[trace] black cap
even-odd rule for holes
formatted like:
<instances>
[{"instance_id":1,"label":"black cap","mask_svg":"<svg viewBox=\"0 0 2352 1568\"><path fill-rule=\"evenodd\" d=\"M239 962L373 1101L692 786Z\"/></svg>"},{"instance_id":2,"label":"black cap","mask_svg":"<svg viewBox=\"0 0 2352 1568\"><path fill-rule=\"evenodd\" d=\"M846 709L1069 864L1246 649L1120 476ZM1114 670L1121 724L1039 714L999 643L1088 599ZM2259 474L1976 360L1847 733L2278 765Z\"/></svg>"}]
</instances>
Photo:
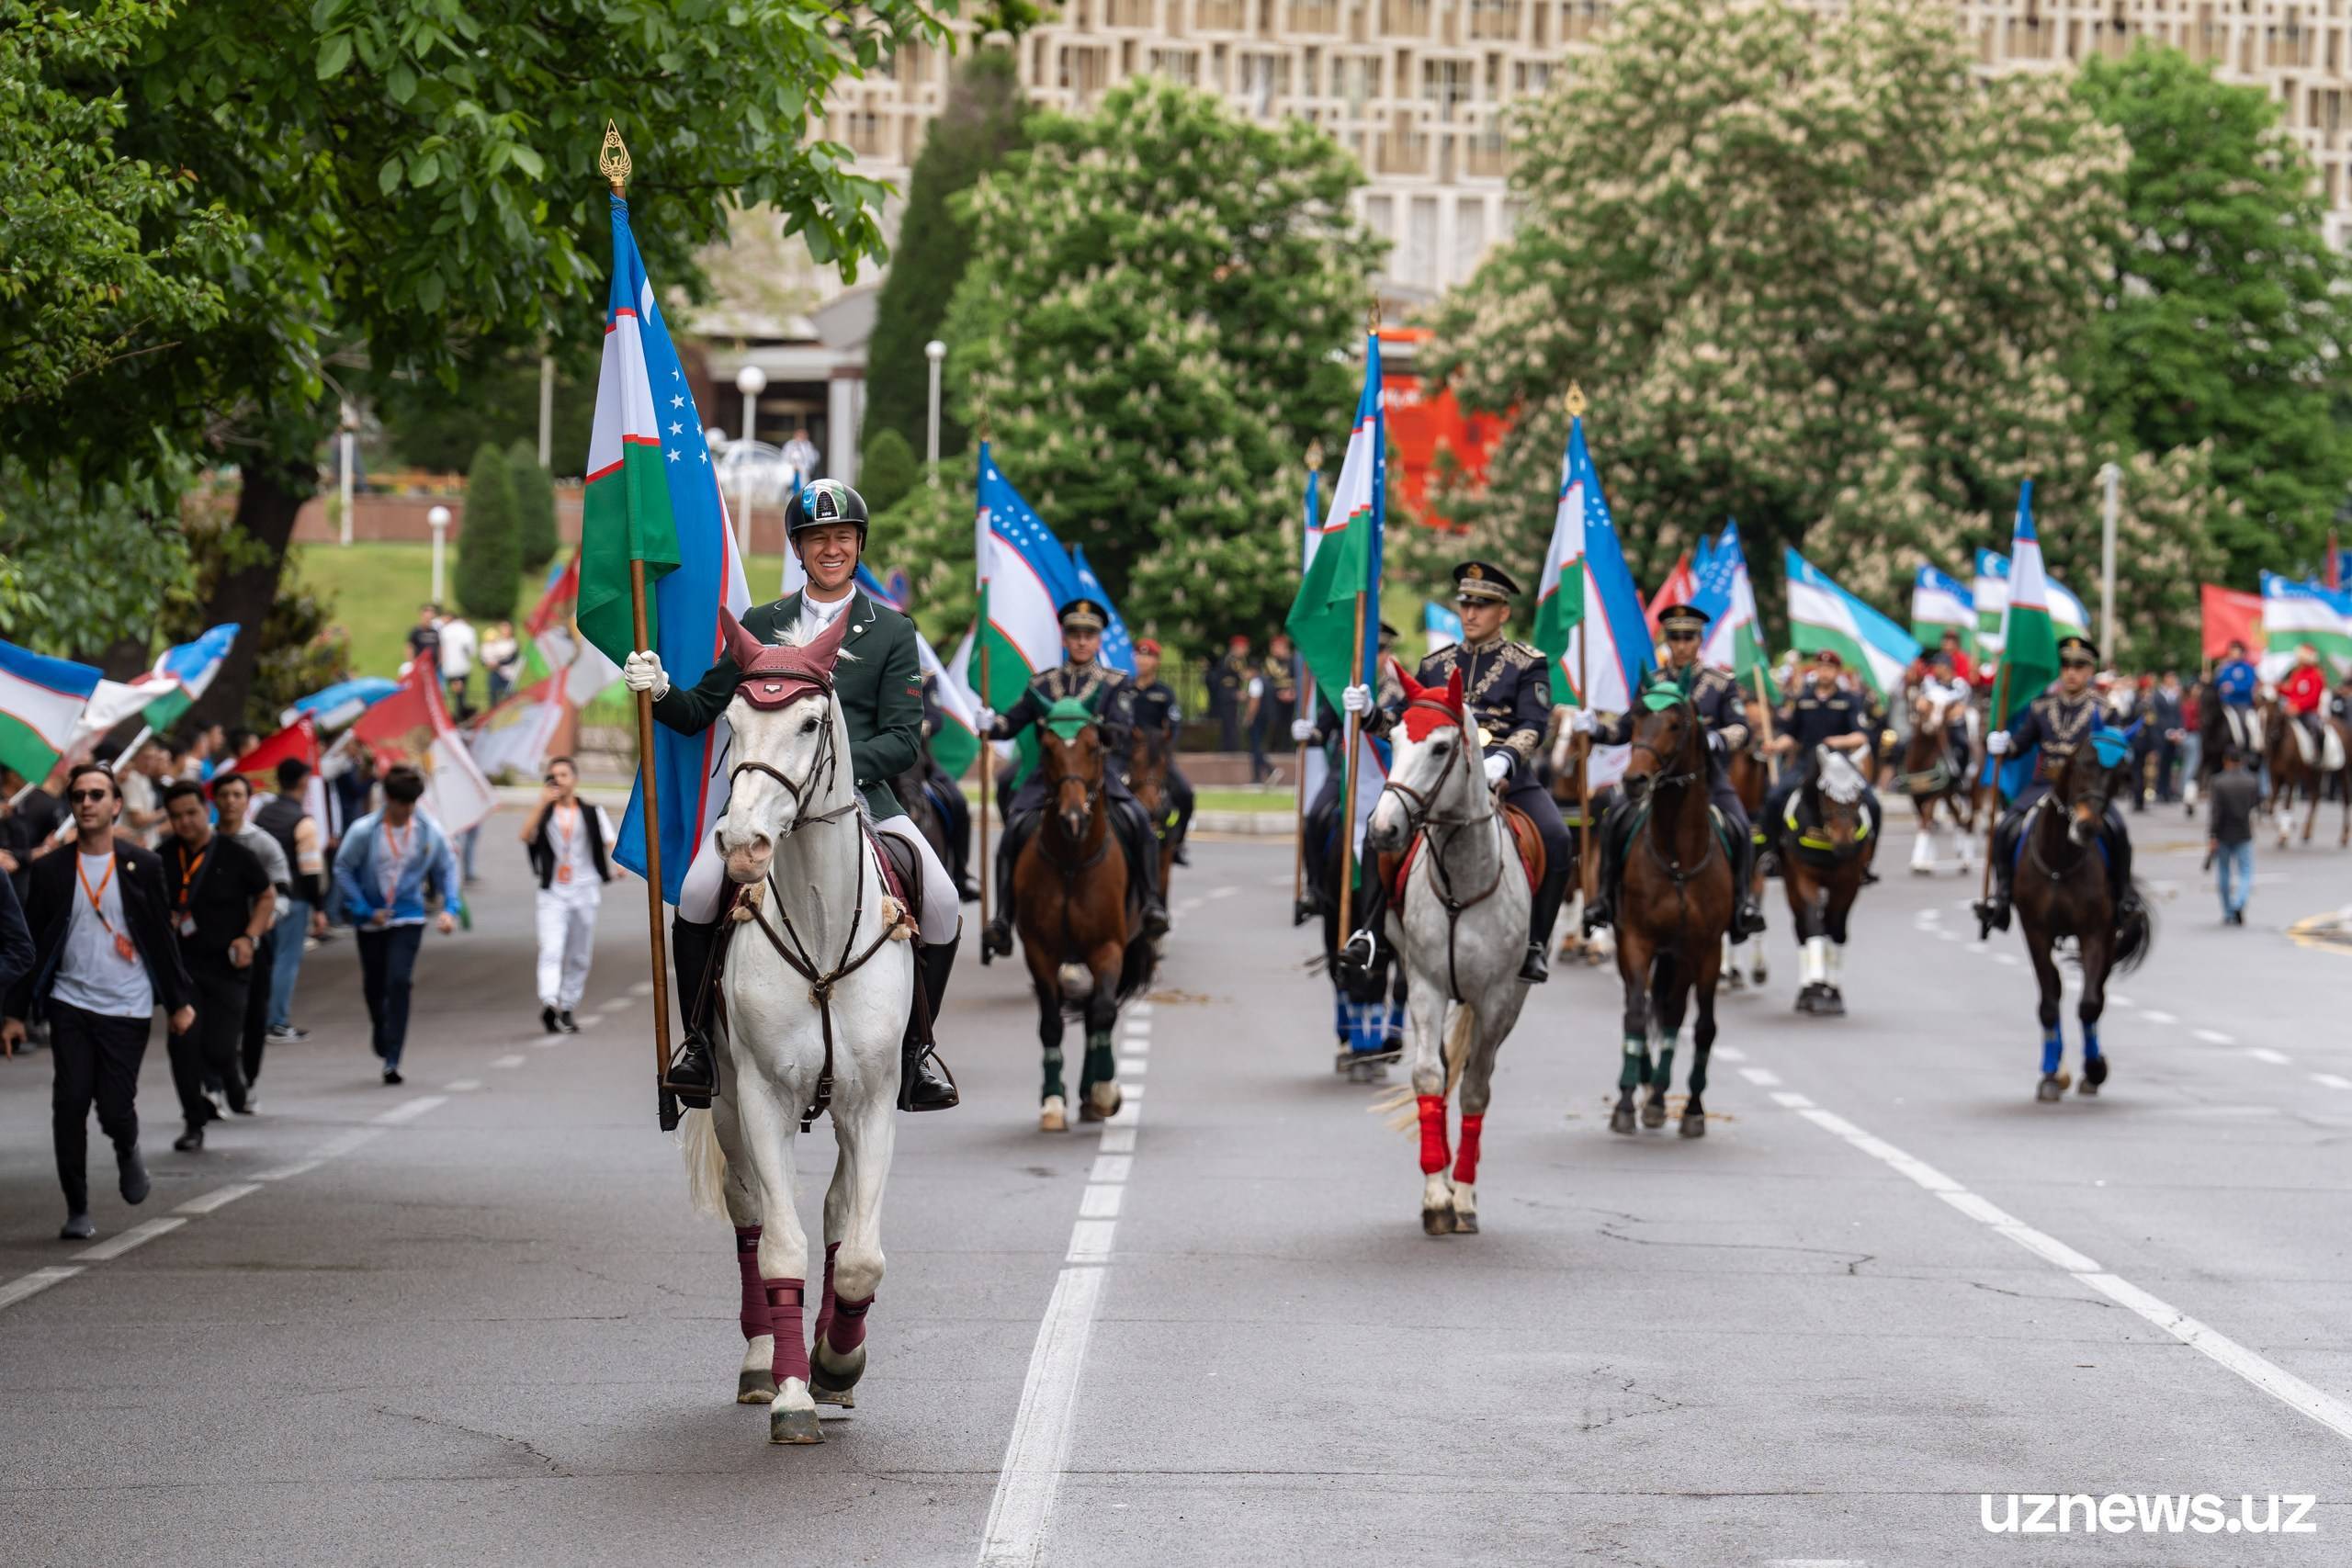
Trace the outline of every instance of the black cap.
<instances>
[{"instance_id":1,"label":"black cap","mask_svg":"<svg viewBox=\"0 0 2352 1568\"><path fill-rule=\"evenodd\" d=\"M1677 604L1661 609L1658 619L1661 633L1676 630L1687 630L1703 633L1711 618L1707 612L1688 604Z\"/></svg>"},{"instance_id":2,"label":"black cap","mask_svg":"<svg viewBox=\"0 0 2352 1568\"><path fill-rule=\"evenodd\" d=\"M2062 663L2070 653L2086 657L2095 664L2098 661L2099 654L2097 646L2088 638L2078 634L2069 634L2060 638L2056 646Z\"/></svg>"},{"instance_id":3,"label":"black cap","mask_svg":"<svg viewBox=\"0 0 2352 1568\"><path fill-rule=\"evenodd\" d=\"M1487 599L1505 603L1521 592L1519 585L1502 569L1489 562L1470 559L1456 567L1453 573L1459 597Z\"/></svg>"},{"instance_id":4,"label":"black cap","mask_svg":"<svg viewBox=\"0 0 2352 1568\"><path fill-rule=\"evenodd\" d=\"M1082 595L1071 599L1063 605L1059 613L1059 623L1064 630L1085 630L1101 631L1106 628L1110 618L1107 609L1096 600Z\"/></svg>"}]
</instances>

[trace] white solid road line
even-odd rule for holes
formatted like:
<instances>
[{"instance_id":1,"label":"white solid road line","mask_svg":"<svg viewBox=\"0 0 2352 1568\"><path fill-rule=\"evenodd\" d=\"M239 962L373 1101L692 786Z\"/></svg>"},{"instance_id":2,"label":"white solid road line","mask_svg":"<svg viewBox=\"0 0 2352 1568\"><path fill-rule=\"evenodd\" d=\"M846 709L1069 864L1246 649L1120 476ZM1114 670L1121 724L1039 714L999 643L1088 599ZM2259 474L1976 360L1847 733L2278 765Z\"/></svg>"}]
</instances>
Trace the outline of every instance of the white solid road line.
<instances>
[{"instance_id":1,"label":"white solid road line","mask_svg":"<svg viewBox=\"0 0 2352 1568\"><path fill-rule=\"evenodd\" d=\"M2264 1358L2112 1273L2060 1240L2022 1223L1933 1168L1830 1111L1806 1107L1798 1113L1935 1192L1952 1207L2066 1272L2074 1279L2127 1307L2151 1324L2347 1440L2352 1440L2352 1404L2317 1389Z\"/></svg>"},{"instance_id":2,"label":"white solid road line","mask_svg":"<svg viewBox=\"0 0 2352 1568\"><path fill-rule=\"evenodd\" d=\"M236 1183L218 1189L180 1204L174 1213L186 1215L198 1215L209 1213L231 1202L261 1190L258 1182Z\"/></svg>"},{"instance_id":3,"label":"white solid road line","mask_svg":"<svg viewBox=\"0 0 2352 1568\"><path fill-rule=\"evenodd\" d=\"M2310 1074L2312 1080L2330 1089L2352 1089L2352 1078L2332 1073L2320 1072Z\"/></svg>"},{"instance_id":4,"label":"white solid road line","mask_svg":"<svg viewBox=\"0 0 2352 1568\"><path fill-rule=\"evenodd\" d=\"M2200 1028L2193 1031L2196 1038L2209 1043L2226 1046L2234 1043L2233 1037L2222 1032Z\"/></svg>"},{"instance_id":5,"label":"white solid road line","mask_svg":"<svg viewBox=\"0 0 2352 1568\"><path fill-rule=\"evenodd\" d=\"M5 1308L81 1272L79 1266L59 1266L40 1269L0 1285L0 1308Z\"/></svg>"},{"instance_id":6,"label":"white solid road line","mask_svg":"<svg viewBox=\"0 0 2352 1568\"><path fill-rule=\"evenodd\" d=\"M413 1099L371 1119L374 1123L380 1126L395 1125L413 1120L447 1102L448 1097L441 1095L429 1095Z\"/></svg>"},{"instance_id":7,"label":"white solid road line","mask_svg":"<svg viewBox=\"0 0 2352 1568\"><path fill-rule=\"evenodd\" d=\"M121 1256L136 1247L182 1226L187 1223L185 1218L164 1217L142 1223L118 1235L75 1254L76 1260L85 1263L108 1260Z\"/></svg>"},{"instance_id":8,"label":"white solid road line","mask_svg":"<svg viewBox=\"0 0 2352 1568\"><path fill-rule=\"evenodd\" d=\"M2270 1065L2285 1066L2290 1064L2291 1059L2284 1054L2269 1048L2262 1047L2247 1048L2246 1054L2253 1058Z\"/></svg>"}]
</instances>

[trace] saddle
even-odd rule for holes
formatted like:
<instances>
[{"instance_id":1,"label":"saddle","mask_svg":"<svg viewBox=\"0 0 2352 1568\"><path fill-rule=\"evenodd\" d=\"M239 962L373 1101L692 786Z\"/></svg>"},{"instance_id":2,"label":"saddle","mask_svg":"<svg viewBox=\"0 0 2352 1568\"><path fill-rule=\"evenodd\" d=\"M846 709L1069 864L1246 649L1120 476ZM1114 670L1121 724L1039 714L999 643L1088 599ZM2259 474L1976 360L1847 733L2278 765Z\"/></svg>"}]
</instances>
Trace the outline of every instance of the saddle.
<instances>
[{"instance_id":1,"label":"saddle","mask_svg":"<svg viewBox=\"0 0 2352 1568\"><path fill-rule=\"evenodd\" d=\"M1532 893L1541 884L1546 870L1546 855L1540 831L1528 813L1506 803L1502 809ZM1383 883L1400 905L1411 869L1425 840L1425 834L1418 833L1403 852L1383 852L1377 858L1377 872Z\"/></svg>"},{"instance_id":2,"label":"saddle","mask_svg":"<svg viewBox=\"0 0 2352 1568\"><path fill-rule=\"evenodd\" d=\"M887 892L906 910L910 920L913 921L922 907L922 888L921 860L910 844L896 837L878 834L870 824L863 824L863 831L875 858Z\"/></svg>"},{"instance_id":3,"label":"saddle","mask_svg":"<svg viewBox=\"0 0 2352 1568\"><path fill-rule=\"evenodd\" d=\"M2335 725L2323 720L2320 725L2320 744L2315 750L2312 728L2299 717L2290 722L2289 727L2294 737L2302 764L2312 771L2330 773L2343 771L2346 765L2345 749L2341 733Z\"/></svg>"}]
</instances>

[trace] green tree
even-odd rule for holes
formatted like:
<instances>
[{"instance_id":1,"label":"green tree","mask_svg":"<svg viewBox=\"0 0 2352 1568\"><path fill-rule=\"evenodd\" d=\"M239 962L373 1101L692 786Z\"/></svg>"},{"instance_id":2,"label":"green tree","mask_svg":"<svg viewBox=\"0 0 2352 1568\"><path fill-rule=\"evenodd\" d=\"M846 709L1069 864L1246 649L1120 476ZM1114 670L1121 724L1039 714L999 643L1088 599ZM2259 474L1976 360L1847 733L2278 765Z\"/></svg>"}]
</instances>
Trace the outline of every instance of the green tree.
<instances>
[{"instance_id":1,"label":"green tree","mask_svg":"<svg viewBox=\"0 0 2352 1568\"><path fill-rule=\"evenodd\" d=\"M2352 439L2339 419L2352 344L2352 266L2324 235L2324 201L2311 161L2279 125L2279 110L2265 88L2227 85L2178 50L2143 42L2121 58L2087 60L2075 84L2077 97L2128 140L2131 156L2122 181L2127 222L2112 242L2089 378L2093 402L2114 436L2151 453L2209 443L2211 474L2242 505L2217 520L2231 581L2250 585L2261 568L2288 570L2317 561L2332 515L2352 479Z\"/></svg>"},{"instance_id":2,"label":"green tree","mask_svg":"<svg viewBox=\"0 0 2352 1568\"><path fill-rule=\"evenodd\" d=\"M508 450L506 461L516 511L516 535L520 569L525 573L538 573L553 560L560 548L556 515L557 508L553 476L537 462L536 441L516 440Z\"/></svg>"},{"instance_id":3,"label":"green tree","mask_svg":"<svg viewBox=\"0 0 2352 1568\"><path fill-rule=\"evenodd\" d=\"M443 473L463 472L481 441L529 445L536 456L539 389L538 354L523 349L483 364L460 367L455 389L435 377L354 377L357 398L369 404L381 425L390 461L399 466ZM577 479L583 473L594 417L595 365L591 359L567 366L560 355L551 409L550 461L556 474ZM582 343L563 346L579 355L592 346Z\"/></svg>"},{"instance_id":4,"label":"green tree","mask_svg":"<svg viewBox=\"0 0 2352 1568\"><path fill-rule=\"evenodd\" d=\"M2081 391L2071 378L2120 218L2123 141L2046 74L1978 79L1946 7L1921 0L1861 0L1835 16L1780 0L1727 8L1706 0L1639 0L1616 13L1602 48L1514 128L1512 189L1524 208L1513 235L1436 314L1436 367L1470 408L1517 416L1495 457L1473 536L1516 571L1538 567L1552 524L1566 420L1560 398L1574 380L1594 400L1587 428L1638 579L1652 585L1698 534L1736 515L1758 579L1776 577L1781 545L1801 542L1817 563L1886 604L1922 555L1948 561L1998 536L2022 478L2084 485Z\"/></svg>"},{"instance_id":5,"label":"green tree","mask_svg":"<svg viewBox=\"0 0 2352 1568\"><path fill-rule=\"evenodd\" d=\"M520 586L521 547L516 493L508 461L494 444L484 443L478 450L469 473L465 506L453 581L456 601L469 617L486 623L513 615Z\"/></svg>"},{"instance_id":6,"label":"green tree","mask_svg":"<svg viewBox=\"0 0 2352 1568\"><path fill-rule=\"evenodd\" d=\"M1349 210L1362 171L1329 135L1295 118L1271 127L1244 120L1214 96L1148 79L1114 90L1087 117L1038 113L1028 121L1032 143L961 198L973 235L972 263L949 310L950 376L965 422L992 421L995 458L1067 544L1083 547L1128 619L1189 641L1237 629L1260 635L1288 608L1297 568L1278 521L1296 502L1296 464L1310 434L1329 434L1356 400L1362 370L1350 361L1385 247Z\"/></svg>"},{"instance_id":7,"label":"green tree","mask_svg":"<svg viewBox=\"0 0 2352 1568\"><path fill-rule=\"evenodd\" d=\"M894 505L922 480L913 454L905 437L892 427L868 428L861 455L859 489L872 513L877 513Z\"/></svg>"},{"instance_id":8,"label":"green tree","mask_svg":"<svg viewBox=\"0 0 2352 1568\"><path fill-rule=\"evenodd\" d=\"M912 450L922 450L927 438L929 366L925 346L942 332L948 307L971 254L971 227L950 200L1027 143L1023 125L1028 106L1021 92L1016 60L1005 48L983 47L956 70L942 116L931 127L910 175L896 253L878 293L867 359L866 431L895 430ZM940 451L948 456L964 450L968 432L943 407Z\"/></svg>"},{"instance_id":9,"label":"green tree","mask_svg":"<svg viewBox=\"0 0 2352 1568\"><path fill-rule=\"evenodd\" d=\"M262 650L242 707L225 711L222 721L246 724L266 736L280 727L280 716L298 699L350 676L347 643L331 636L332 599L313 592L292 573L283 577L258 629ZM194 578L194 591L170 598L152 626L164 645L191 641L206 628L205 604L220 575L241 568L261 547L235 531L230 497L204 489L189 501L181 531Z\"/></svg>"},{"instance_id":10,"label":"green tree","mask_svg":"<svg viewBox=\"0 0 2352 1568\"><path fill-rule=\"evenodd\" d=\"M117 151L174 175L250 232L232 262L213 274L227 310L209 332L79 378L56 397L0 407L0 450L107 454L131 429L232 455L242 473L236 525L261 552L214 583L208 616L258 627L272 603L296 513L318 483L317 452L334 418L339 366L363 361L382 376L430 375L453 387L458 366L577 334L582 310L602 301L606 274L607 191L590 171L608 117L619 109L637 170L629 191L635 236L662 288L693 289L700 275L694 257L740 208L771 209L818 261L854 276L861 257L880 254L879 184L850 173L850 151L816 134L833 83L872 67L903 38L943 36L923 0L882 0L848 13L808 0L555 0L526 8L470 7L440 0L209 1L170 12L119 64L92 67L71 85L83 99L122 101ZM259 653L258 636L242 636L198 716L236 711ZM75 13L51 9L28 25L72 28Z\"/></svg>"},{"instance_id":11,"label":"green tree","mask_svg":"<svg viewBox=\"0 0 2352 1568\"><path fill-rule=\"evenodd\" d=\"M191 603L199 587L177 512L186 476L176 464L136 471L136 476L84 487L68 472L36 472L17 462L0 462L0 637L40 651L99 664L119 678L148 664L157 618Z\"/></svg>"}]
</instances>

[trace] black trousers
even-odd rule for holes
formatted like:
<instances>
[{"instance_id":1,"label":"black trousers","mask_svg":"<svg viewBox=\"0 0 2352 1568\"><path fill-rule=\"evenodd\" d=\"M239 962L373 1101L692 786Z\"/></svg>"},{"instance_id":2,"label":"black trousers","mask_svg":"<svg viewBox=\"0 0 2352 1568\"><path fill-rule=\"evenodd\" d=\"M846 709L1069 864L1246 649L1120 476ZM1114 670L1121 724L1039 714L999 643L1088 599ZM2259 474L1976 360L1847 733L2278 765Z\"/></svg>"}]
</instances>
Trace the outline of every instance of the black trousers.
<instances>
[{"instance_id":1,"label":"black trousers","mask_svg":"<svg viewBox=\"0 0 2352 1568\"><path fill-rule=\"evenodd\" d=\"M87 1122L94 1102L100 1127L119 1153L136 1148L139 1129L135 1103L138 1078L151 1031L152 1016L120 1017L96 1013L54 1000L48 1005L53 1067L52 1122L58 1173L70 1213L87 1211Z\"/></svg>"},{"instance_id":2,"label":"black trousers","mask_svg":"<svg viewBox=\"0 0 2352 1568\"><path fill-rule=\"evenodd\" d=\"M277 931L274 929L263 936L254 952L252 966L248 971L247 999L243 1023L241 1060L243 1078L248 1088L257 1079L266 1043L270 999L270 985L277 948ZM300 940L299 931L294 940Z\"/></svg>"},{"instance_id":3,"label":"black trousers","mask_svg":"<svg viewBox=\"0 0 2352 1568\"><path fill-rule=\"evenodd\" d=\"M361 927L355 931L363 974L363 988L373 1031L373 1047L388 1069L398 1067L403 1052L408 1020L412 977L424 933L422 924L375 929Z\"/></svg>"},{"instance_id":4,"label":"black trousers","mask_svg":"<svg viewBox=\"0 0 2352 1568\"><path fill-rule=\"evenodd\" d=\"M195 1020L187 1033L171 1033L167 1041L174 1079L185 1121L200 1126L213 1112L205 1092L208 1084L218 1084L232 1106L245 1103L246 1089L242 1064L243 1037L253 970L233 968L225 956L206 957L190 953L183 954L195 986Z\"/></svg>"}]
</instances>

